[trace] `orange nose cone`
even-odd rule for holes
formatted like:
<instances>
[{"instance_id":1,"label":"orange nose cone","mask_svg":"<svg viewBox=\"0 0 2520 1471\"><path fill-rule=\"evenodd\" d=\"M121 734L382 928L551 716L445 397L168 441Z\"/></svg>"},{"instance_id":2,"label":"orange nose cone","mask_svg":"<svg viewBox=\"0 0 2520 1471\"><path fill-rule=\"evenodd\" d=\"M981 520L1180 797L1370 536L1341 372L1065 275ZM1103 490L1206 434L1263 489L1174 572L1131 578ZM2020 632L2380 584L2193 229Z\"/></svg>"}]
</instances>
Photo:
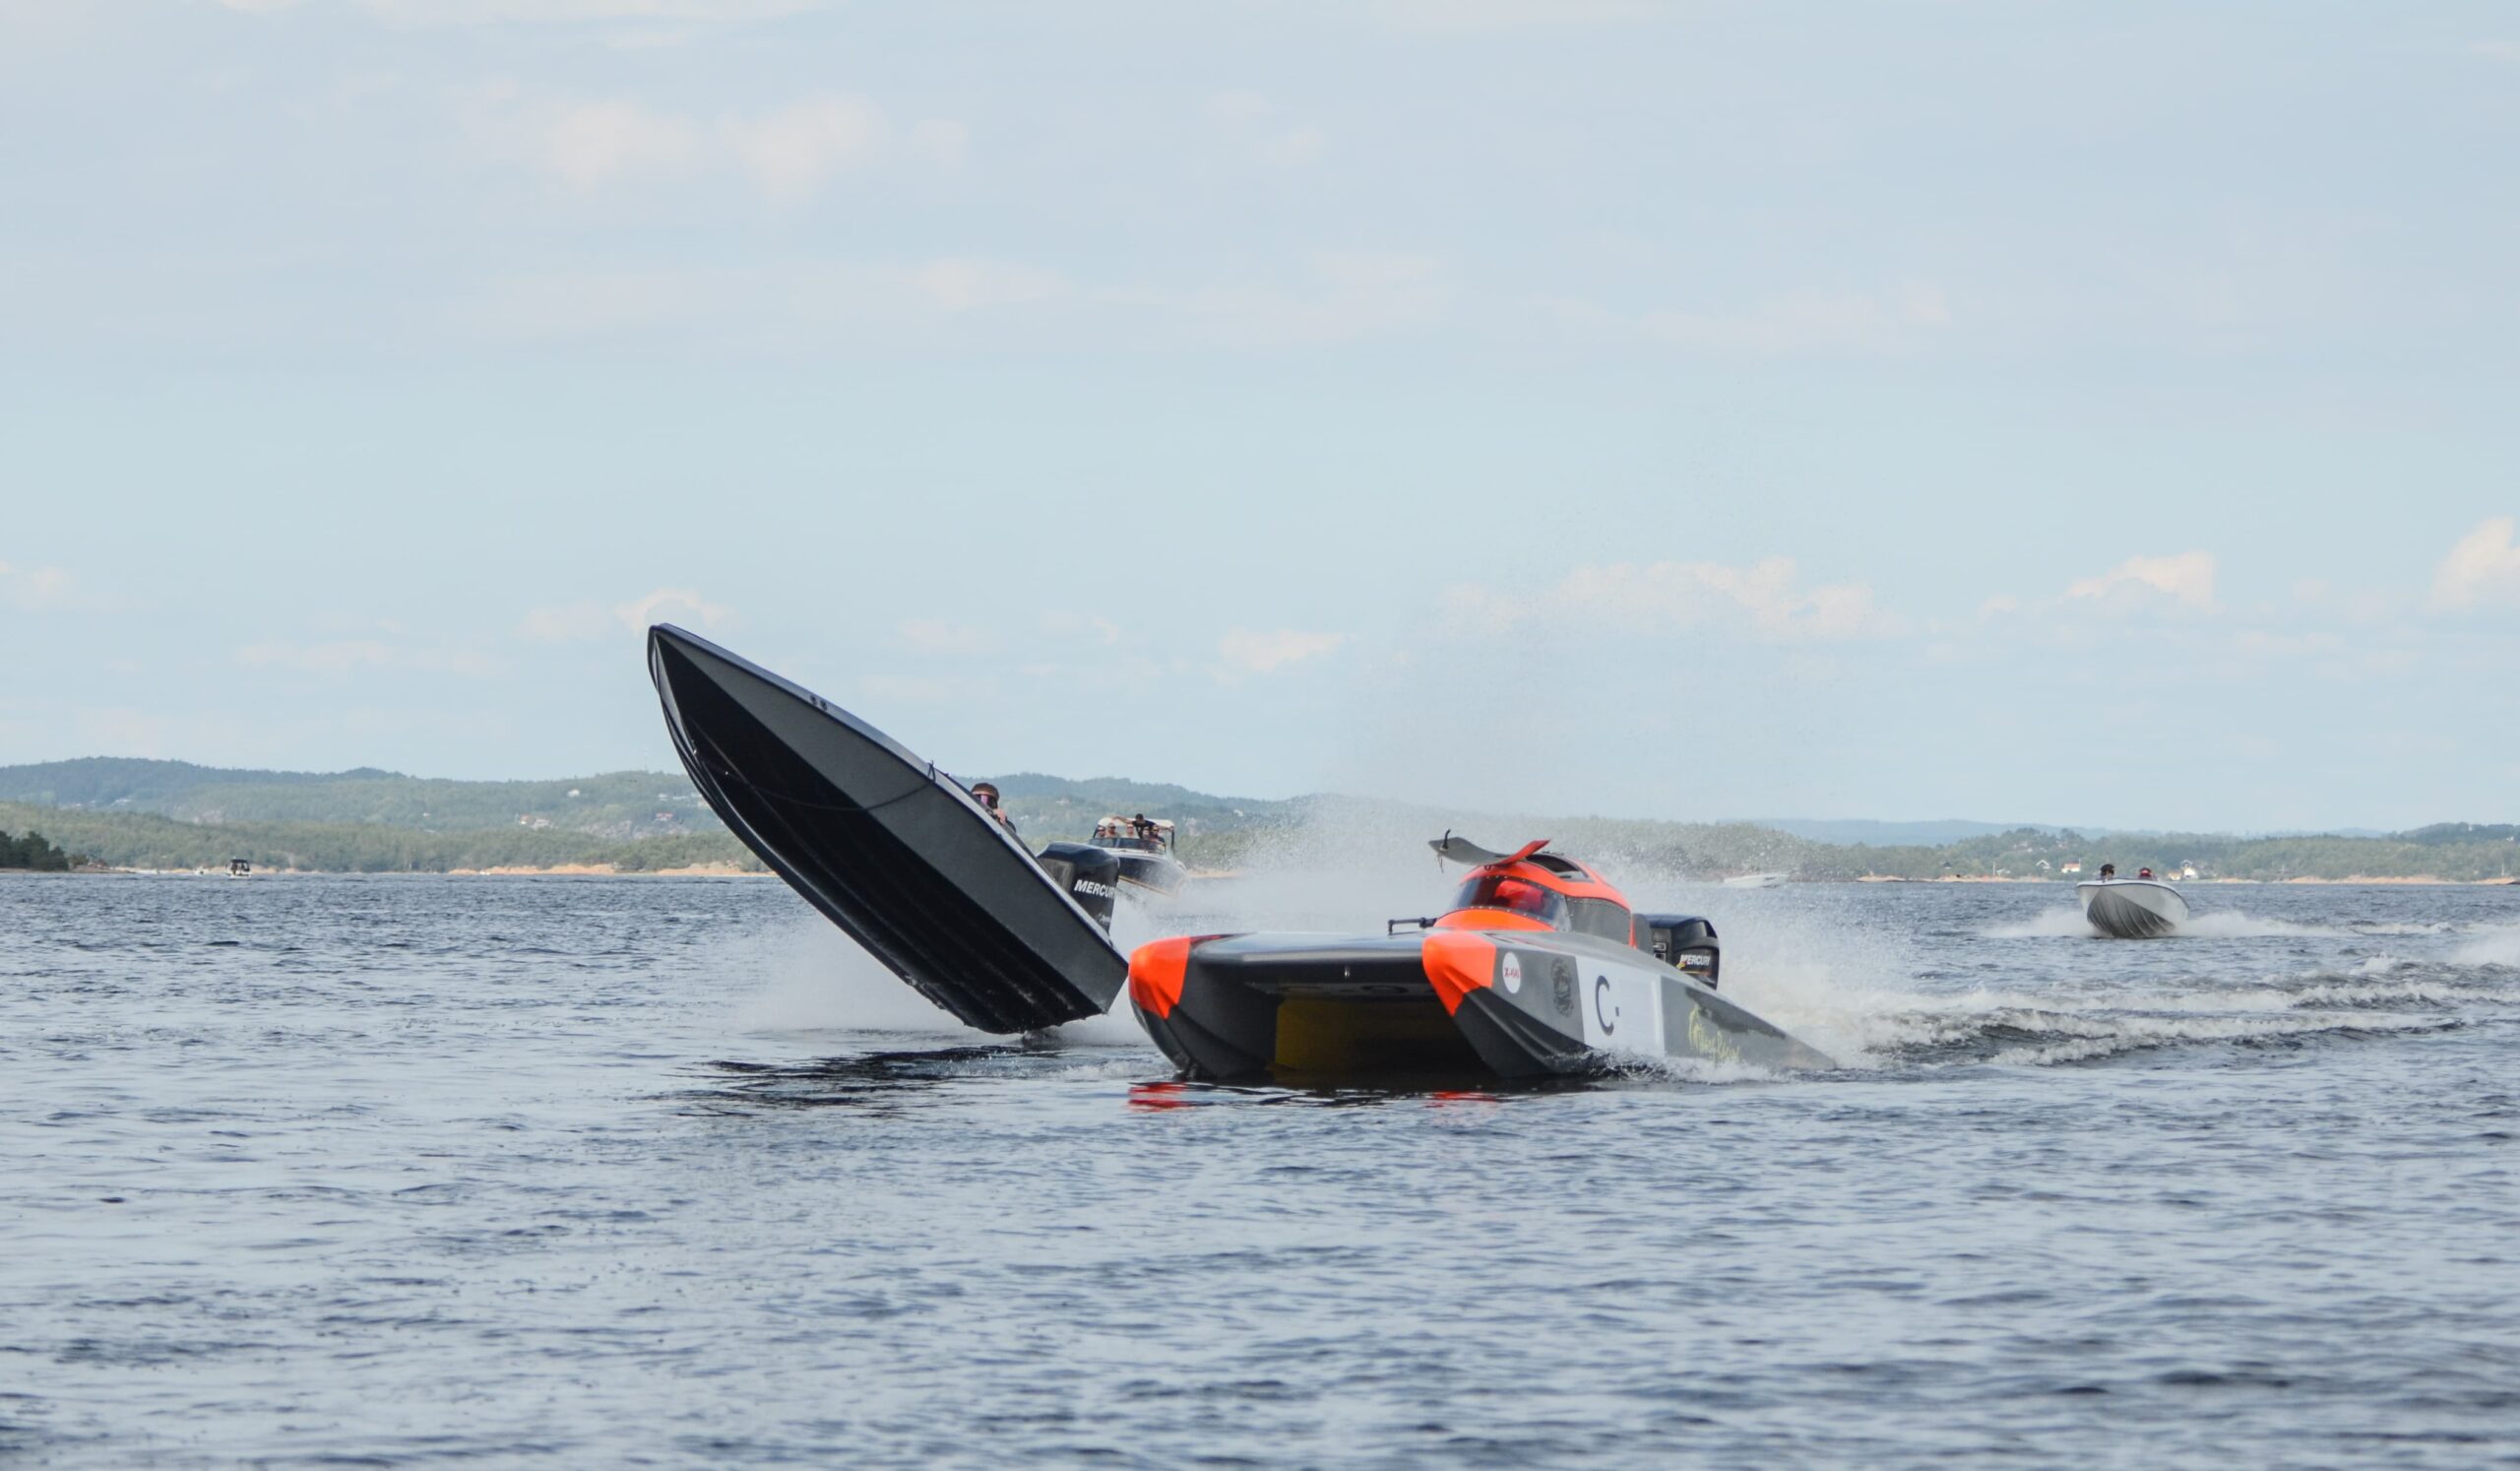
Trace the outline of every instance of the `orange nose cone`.
<instances>
[{"instance_id":1,"label":"orange nose cone","mask_svg":"<svg viewBox=\"0 0 2520 1471\"><path fill-rule=\"evenodd\" d=\"M1131 954L1128 977L1129 993L1135 1006L1159 1018L1167 1018L1178 1003L1185 984L1186 966L1190 950L1202 936L1177 936L1146 943Z\"/></svg>"},{"instance_id":2,"label":"orange nose cone","mask_svg":"<svg viewBox=\"0 0 2520 1471\"><path fill-rule=\"evenodd\" d=\"M1424 934L1420 964L1448 1014L1457 1012L1464 998L1473 991L1487 989L1493 985L1497 947L1491 942L1471 933L1455 930L1433 930Z\"/></svg>"}]
</instances>

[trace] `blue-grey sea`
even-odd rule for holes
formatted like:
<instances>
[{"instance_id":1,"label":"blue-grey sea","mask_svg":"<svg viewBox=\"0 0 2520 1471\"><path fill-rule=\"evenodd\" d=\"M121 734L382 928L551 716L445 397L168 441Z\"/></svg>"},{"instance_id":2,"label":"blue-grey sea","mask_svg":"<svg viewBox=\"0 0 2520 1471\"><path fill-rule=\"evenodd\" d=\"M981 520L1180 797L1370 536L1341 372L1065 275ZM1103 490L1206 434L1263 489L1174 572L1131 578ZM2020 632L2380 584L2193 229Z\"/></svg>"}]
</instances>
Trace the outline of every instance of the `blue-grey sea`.
<instances>
[{"instance_id":1,"label":"blue-grey sea","mask_svg":"<svg viewBox=\"0 0 2520 1471\"><path fill-rule=\"evenodd\" d=\"M772 880L539 878L0 876L0 1463L11 1465L1672 1465L2062 1463L2172 1467L2520 1462L2520 887L2199 886L2194 932L2149 943L2091 937L2061 885L1843 885L1657 893L1718 918L1731 992L1835 1055L1841 1070L1787 1079L1654 1072L1533 1091L1332 1092L1180 1086L1125 1014L1018 1044L956 1032Z\"/></svg>"}]
</instances>

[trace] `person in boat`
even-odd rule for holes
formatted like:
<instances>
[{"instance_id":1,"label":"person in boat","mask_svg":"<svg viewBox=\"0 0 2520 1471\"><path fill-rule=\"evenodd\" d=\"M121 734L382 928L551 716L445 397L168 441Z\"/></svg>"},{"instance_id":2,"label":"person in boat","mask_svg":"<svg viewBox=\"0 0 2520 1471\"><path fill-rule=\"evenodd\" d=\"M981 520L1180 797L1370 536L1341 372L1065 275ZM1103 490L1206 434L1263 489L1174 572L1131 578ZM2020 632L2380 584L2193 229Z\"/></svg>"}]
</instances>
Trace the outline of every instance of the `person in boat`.
<instances>
[{"instance_id":1,"label":"person in boat","mask_svg":"<svg viewBox=\"0 0 2520 1471\"><path fill-rule=\"evenodd\" d=\"M1141 812L1133 815L1130 824L1133 837L1151 843L1155 840L1157 834L1156 825Z\"/></svg>"},{"instance_id":2,"label":"person in boat","mask_svg":"<svg viewBox=\"0 0 2520 1471\"><path fill-rule=\"evenodd\" d=\"M999 791L992 783L983 781L972 786L971 791L975 799L1012 834L1018 831L1015 823L1002 806Z\"/></svg>"},{"instance_id":3,"label":"person in boat","mask_svg":"<svg viewBox=\"0 0 2520 1471\"><path fill-rule=\"evenodd\" d=\"M2155 878L2155 874L2149 866L2139 868L2138 879L2151 880Z\"/></svg>"},{"instance_id":4,"label":"person in boat","mask_svg":"<svg viewBox=\"0 0 2520 1471\"><path fill-rule=\"evenodd\" d=\"M2104 863L2099 870L2099 878L2103 881L2112 879L2116 876L2116 870L2113 863Z\"/></svg>"}]
</instances>

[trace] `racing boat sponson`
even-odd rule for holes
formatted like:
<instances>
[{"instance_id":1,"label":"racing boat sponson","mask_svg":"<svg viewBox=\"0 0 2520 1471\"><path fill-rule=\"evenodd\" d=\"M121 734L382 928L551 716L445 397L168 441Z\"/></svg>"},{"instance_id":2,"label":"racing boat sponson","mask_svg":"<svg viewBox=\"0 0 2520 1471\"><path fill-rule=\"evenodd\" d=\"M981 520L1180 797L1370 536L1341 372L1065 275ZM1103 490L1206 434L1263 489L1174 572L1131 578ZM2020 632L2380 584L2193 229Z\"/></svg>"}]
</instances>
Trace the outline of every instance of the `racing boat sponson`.
<instances>
[{"instance_id":1,"label":"racing boat sponson","mask_svg":"<svg viewBox=\"0 0 2520 1471\"><path fill-rule=\"evenodd\" d=\"M1029 1032L1101 1013L1112 1003L1125 977L1125 961L1105 932L1116 867L1098 849L1054 843L1039 862L960 785L850 713L682 629L662 624L651 629L649 662L667 724L690 779L729 828L805 899L922 994L970 1026L994 1033Z\"/></svg>"},{"instance_id":2,"label":"racing boat sponson","mask_svg":"<svg viewBox=\"0 0 2520 1471\"><path fill-rule=\"evenodd\" d=\"M1142 946L1130 957L1130 1000L1156 1043L1187 1077L1223 1079L1264 1074L1482 1071L1515 1079L1604 1070L1625 1058L1693 1059L1776 1069L1833 1066L1831 1059L1717 992L1719 957L1713 927L1691 916L1635 915L1622 894L1585 865L1532 844L1506 856L1448 837L1431 845L1446 858L1476 862L1449 913L1436 920L1392 922L1388 933L1352 938L1299 934L1182 935Z\"/></svg>"}]
</instances>

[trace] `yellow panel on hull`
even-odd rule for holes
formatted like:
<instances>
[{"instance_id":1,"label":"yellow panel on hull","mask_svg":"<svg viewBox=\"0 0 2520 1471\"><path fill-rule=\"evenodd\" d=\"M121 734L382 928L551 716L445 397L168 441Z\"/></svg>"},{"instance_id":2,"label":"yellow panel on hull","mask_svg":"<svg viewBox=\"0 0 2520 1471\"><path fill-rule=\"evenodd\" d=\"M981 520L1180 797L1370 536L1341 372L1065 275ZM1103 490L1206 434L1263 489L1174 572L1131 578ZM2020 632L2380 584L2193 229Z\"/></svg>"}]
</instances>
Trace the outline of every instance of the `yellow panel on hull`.
<instances>
[{"instance_id":1,"label":"yellow panel on hull","mask_svg":"<svg viewBox=\"0 0 2520 1471\"><path fill-rule=\"evenodd\" d=\"M1322 1072L1480 1069L1480 1059L1444 1009L1430 994L1423 1002L1289 997L1278 1006L1273 1066L1295 1071Z\"/></svg>"}]
</instances>

